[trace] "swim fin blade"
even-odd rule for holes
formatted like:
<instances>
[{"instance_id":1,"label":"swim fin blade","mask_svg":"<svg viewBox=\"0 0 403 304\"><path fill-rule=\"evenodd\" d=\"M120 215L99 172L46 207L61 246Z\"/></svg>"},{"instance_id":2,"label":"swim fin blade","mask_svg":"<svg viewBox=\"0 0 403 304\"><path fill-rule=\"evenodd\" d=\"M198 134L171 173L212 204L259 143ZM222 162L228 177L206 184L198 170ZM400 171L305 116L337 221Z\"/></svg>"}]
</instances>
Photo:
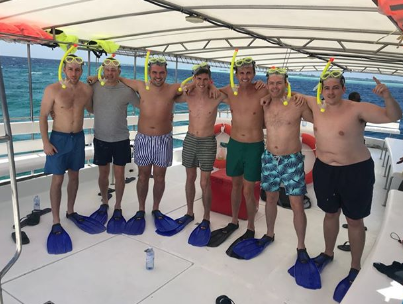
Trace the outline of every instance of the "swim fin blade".
<instances>
[{"instance_id":1,"label":"swim fin blade","mask_svg":"<svg viewBox=\"0 0 403 304\"><path fill-rule=\"evenodd\" d=\"M209 247L217 247L227 240L233 232L239 228L239 224L237 224L229 223L227 226L213 231L212 233L211 231L211 236L208 244L206 245Z\"/></svg>"},{"instance_id":2,"label":"swim fin blade","mask_svg":"<svg viewBox=\"0 0 403 304\"><path fill-rule=\"evenodd\" d=\"M89 217L77 214L79 213L73 212L75 213L69 214L66 213L66 217L72 221L78 228L90 234L96 234L104 232L107 229L101 223L94 219L90 217Z\"/></svg>"},{"instance_id":3,"label":"swim fin blade","mask_svg":"<svg viewBox=\"0 0 403 304\"><path fill-rule=\"evenodd\" d=\"M332 256L330 256L324 253L320 253L317 257L310 259L313 261L319 272L320 273L322 273L323 269L331 262L332 262L334 257ZM294 277L295 271L295 263L288 271L289 274Z\"/></svg>"},{"instance_id":4,"label":"swim fin blade","mask_svg":"<svg viewBox=\"0 0 403 304\"><path fill-rule=\"evenodd\" d=\"M238 256L242 259L249 260L257 256L261 253L262 253L264 249L274 241L274 238L265 235L260 239L256 239L254 238L243 240L235 245L232 250Z\"/></svg>"},{"instance_id":5,"label":"swim fin blade","mask_svg":"<svg viewBox=\"0 0 403 304\"><path fill-rule=\"evenodd\" d=\"M52 227L51 231L47 239L47 250L49 254L63 254L72 251L72 242L70 237L66 231L64 230L60 224L54 224Z\"/></svg>"},{"instance_id":6,"label":"swim fin blade","mask_svg":"<svg viewBox=\"0 0 403 304\"><path fill-rule=\"evenodd\" d=\"M122 214L122 209L115 209L111 218L108 222L107 227L107 233L112 234L122 234L124 231L126 225L126 221Z\"/></svg>"},{"instance_id":7,"label":"swim fin blade","mask_svg":"<svg viewBox=\"0 0 403 304\"><path fill-rule=\"evenodd\" d=\"M199 247L202 247L207 245L210 239L211 234L210 225L210 221L206 220L204 220L194 229L189 237L188 242L191 245Z\"/></svg>"},{"instance_id":8,"label":"swim fin blade","mask_svg":"<svg viewBox=\"0 0 403 304\"><path fill-rule=\"evenodd\" d=\"M144 216L145 216L145 212L143 211L138 211L132 218L128 220L124 228L124 229L123 233L129 235L140 235L144 233L146 224Z\"/></svg>"},{"instance_id":9,"label":"swim fin blade","mask_svg":"<svg viewBox=\"0 0 403 304\"><path fill-rule=\"evenodd\" d=\"M103 225L105 225L108 219L108 211L109 207L108 204L101 204L98 210L97 210L90 215L90 218L92 218L96 220L102 224Z\"/></svg>"},{"instance_id":10,"label":"swim fin blade","mask_svg":"<svg viewBox=\"0 0 403 304\"><path fill-rule=\"evenodd\" d=\"M244 240L251 239L253 239L256 232L248 229L245 233L233 242L226 251L226 254L231 257L239 259L243 259L241 257L236 254L233 250L234 247L239 243Z\"/></svg>"},{"instance_id":11,"label":"swim fin blade","mask_svg":"<svg viewBox=\"0 0 403 304\"><path fill-rule=\"evenodd\" d=\"M178 233L184 229L188 224L194 220L194 216L191 216L187 214L185 214L185 215L175 220L179 225L177 228L169 231L162 231L156 230L156 233L163 236L172 236Z\"/></svg>"},{"instance_id":12,"label":"swim fin blade","mask_svg":"<svg viewBox=\"0 0 403 304\"><path fill-rule=\"evenodd\" d=\"M333 298L336 302L340 303L341 302L348 291L359 272L358 270L351 268L348 276L339 282L334 292Z\"/></svg>"},{"instance_id":13,"label":"swim fin blade","mask_svg":"<svg viewBox=\"0 0 403 304\"><path fill-rule=\"evenodd\" d=\"M321 279L319 271L317 267L313 261L309 256L306 249L298 249L298 256L294 268L294 275L297 285L309 289L321 289Z\"/></svg>"},{"instance_id":14,"label":"swim fin blade","mask_svg":"<svg viewBox=\"0 0 403 304\"><path fill-rule=\"evenodd\" d=\"M158 231L163 232L171 231L177 228L178 228L179 224L174 220L168 216L162 213L158 210L153 210L152 213L154 217L154 219L156 230L160 230Z\"/></svg>"}]
</instances>

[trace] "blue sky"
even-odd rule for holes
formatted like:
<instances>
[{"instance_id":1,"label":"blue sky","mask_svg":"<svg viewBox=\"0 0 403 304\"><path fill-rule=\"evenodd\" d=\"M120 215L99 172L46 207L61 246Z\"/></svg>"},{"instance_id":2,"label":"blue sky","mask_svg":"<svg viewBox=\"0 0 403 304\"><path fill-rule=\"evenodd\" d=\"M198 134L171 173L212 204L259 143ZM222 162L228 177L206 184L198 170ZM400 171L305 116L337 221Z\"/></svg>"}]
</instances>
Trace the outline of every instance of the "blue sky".
<instances>
[{"instance_id":1,"label":"blue sky","mask_svg":"<svg viewBox=\"0 0 403 304\"><path fill-rule=\"evenodd\" d=\"M64 52L59 48L52 49L38 45L31 45L31 58L38 58L55 59L59 60L63 56ZM26 57L27 53L27 49L26 45L17 43L11 43L5 42L0 40L0 56L7 56ZM372 74L347 73L347 77L361 78L366 79L372 79ZM390 76L382 75L376 75L381 80L391 80L403 82L403 77ZM118 56L119 60L124 64L128 64L133 65L133 58L126 56ZM87 51L77 51L76 55L83 57L83 59L87 59ZM184 69L191 68L192 65L184 64L179 64L179 68ZM136 61L140 66L144 66L144 59L140 58ZM95 61L95 57L93 54L90 60ZM320 73L316 73L318 77ZM307 73L310 74L316 74L314 73Z\"/></svg>"}]
</instances>

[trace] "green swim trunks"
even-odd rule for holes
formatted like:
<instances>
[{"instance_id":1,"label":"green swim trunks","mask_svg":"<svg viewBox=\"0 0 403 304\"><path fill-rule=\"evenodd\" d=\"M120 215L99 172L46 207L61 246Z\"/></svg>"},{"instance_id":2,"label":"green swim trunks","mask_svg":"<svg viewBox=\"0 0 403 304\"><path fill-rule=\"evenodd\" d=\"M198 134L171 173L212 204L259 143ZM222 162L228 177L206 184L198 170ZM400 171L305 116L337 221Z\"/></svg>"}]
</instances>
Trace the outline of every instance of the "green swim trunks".
<instances>
[{"instance_id":1,"label":"green swim trunks","mask_svg":"<svg viewBox=\"0 0 403 304\"><path fill-rule=\"evenodd\" d=\"M226 173L227 175L232 177L244 175L244 179L251 182L260 181L261 177L261 156L264 151L264 143L262 140L261 142L247 143L239 142L231 138L230 139L227 148Z\"/></svg>"}]
</instances>

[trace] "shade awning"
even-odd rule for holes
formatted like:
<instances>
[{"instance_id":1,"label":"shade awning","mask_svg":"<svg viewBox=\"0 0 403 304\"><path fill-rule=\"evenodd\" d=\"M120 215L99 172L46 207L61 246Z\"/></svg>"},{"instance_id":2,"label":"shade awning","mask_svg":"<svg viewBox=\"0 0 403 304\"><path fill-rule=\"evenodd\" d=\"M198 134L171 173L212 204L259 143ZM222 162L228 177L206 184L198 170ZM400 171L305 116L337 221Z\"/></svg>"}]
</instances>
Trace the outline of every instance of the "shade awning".
<instances>
[{"instance_id":1,"label":"shade awning","mask_svg":"<svg viewBox=\"0 0 403 304\"><path fill-rule=\"evenodd\" d=\"M177 0L173 1L135 0L122 0L112 3L106 0L60 0L56 2L47 0L12 0L0 3L0 22L9 23L23 22L46 29L58 28L68 34L78 36L81 41L104 39L111 40L121 45L120 52L129 54L135 53L141 56L147 48L174 57L178 57L181 62L208 60L218 65L227 65L231 60L235 48L239 49L238 57L252 56L261 69L273 66L286 67L293 71L321 71L330 57L334 57L336 65L349 71L394 75L403 75L403 56L399 41L401 33L396 24L387 16L380 14L373 0L344 0L334 1L304 0L273 1L259 0L242 1L213 0L193 1ZM11 39L3 35L0 39Z\"/></svg>"}]
</instances>

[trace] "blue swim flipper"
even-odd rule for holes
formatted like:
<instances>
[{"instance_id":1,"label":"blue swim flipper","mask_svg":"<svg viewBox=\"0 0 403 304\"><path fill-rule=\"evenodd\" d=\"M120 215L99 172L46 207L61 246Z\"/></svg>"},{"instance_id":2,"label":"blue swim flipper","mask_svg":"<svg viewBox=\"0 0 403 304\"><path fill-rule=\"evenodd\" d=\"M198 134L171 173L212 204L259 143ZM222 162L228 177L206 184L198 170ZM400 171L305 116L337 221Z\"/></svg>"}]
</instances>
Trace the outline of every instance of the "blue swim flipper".
<instances>
[{"instance_id":1,"label":"blue swim flipper","mask_svg":"<svg viewBox=\"0 0 403 304\"><path fill-rule=\"evenodd\" d=\"M115 209L113 214L111 218L108 222L107 227L107 233L112 234L122 234L124 231L126 225L126 221L122 214L122 209Z\"/></svg>"},{"instance_id":2,"label":"blue swim flipper","mask_svg":"<svg viewBox=\"0 0 403 304\"><path fill-rule=\"evenodd\" d=\"M174 220L168 216L164 214L158 210L153 210L152 213L154 217L154 219L156 230L160 230L158 231L163 232L171 231L177 228L178 228L179 224Z\"/></svg>"},{"instance_id":3,"label":"blue swim flipper","mask_svg":"<svg viewBox=\"0 0 403 304\"><path fill-rule=\"evenodd\" d=\"M297 249L297 259L294 266L287 271L294 277L297 284L302 287L309 289L321 289L321 280L320 273L317 267L314 262L309 256L306 249Z\"/></svg>"},{"instance_id":4,"label":"blue swim flipper","mask_svg":"<svg viewBox=\"0 0 403 304\"><path fill-rule=\"evenodd\" d=\"M96 234L104 232L107 229L101 223L94 219L90 217L89 217L77 214L79 213L73 212L75 213L67 214L66 212L66 217L70 220L80 229L90 234Z\"/></svg>"},{"instance_id":5,"label":"blue swim flipper","mask_svg":"<svg viewBox=\"0 0 403 304\"><path fill-rule=\"evenodd\" d=\"M63 229L59 222L58 224L54 224L50 233L47 239L47 250L49 254L63 254L72 251L72 242L70 237L67 232Z\"/></svg>"},{"instance_id":6,"label":"blue swim flipper","mask_svg":"<svg viewBox=\"0 0 403 304\"><path fill-rule=\"evenodd\" d=\"M250 239L246 239L236 244L232 249L235 254L241 259L249 260L257 256L269 245L274 241L274 237L270 237L266 235L265 235L260 239L252 238Z\"/></svg>"},{"instance_id":7,"label":"blue swim flipper","mask_svg":"<svg viewBox=\"0 0 403 304\"><path fill-rule=\"evenodd\" d=\"M333 298L336 302L340 303L341 302L351 286L357 276L359 272L359 270L352 268L351 268L348 276L339 282L334 292Z\"/></svg>"},{"instance_id":8,"label":"blue swim flipper","mask_svg":"<svg viewBox=\"0 0 403 304\"><path fill-rule=\"evenodd\" d=\"M203 220L193 231L189 237L188 242L190 244L194 246L201 247L206 246L208 243L210 239L211 234L210 225L210 221L206 220Z\"/></svg>"},{"instance_id":9,"label":"blue swim flipper","mask_svg":"<svg viewBox=\"0 0 403 304\"><path fill-rule=\"evenodd\" d=\"M316 257L312 259L311 259L315 264L319 272L320 274L326 266L331 262L332 262L334 257L332 256L330 256L324 253L322 253ZM289 274L294 277L295 270L294 267L296 266L292 266L288 271Z\"/></svg>"},{"instance_id":10,"label":"blue swim flipper","mask_svg":"<svg viewBox=\"0 0 403 304\"><path fill-rule=\"evenodd\" d=\"M138 211L132 218L128 220L125 226L123 234L124 233L130 235L140 235L144 233L145 229L146 222L145 221L145 212L143 211Z\"/></svg>"},{"instance_id":11,"label":"blue swim flipper","mask_svg":"<svg viewBox=\"0 0 403 304\"><path fill-rule=\"evenodd\" d=\"M108 208L109 208L108 204L101 204L99 208L100 209L98 209L90 215L90 218L92 218L98 221L103 225L105 225L108 219Z\"/></svg>"},{"instance_id":12,"label":"blue swim flipper","mask_svg":"<svg viewBox=\"0 0 403 304\"><path fill-rule=\"evenodd\" d=\"M157 229L156 232L158 234L164 236L172 236L178 233L184 229L188 224L194 220L194 215L192 216L187 214L175 220L179 225L177 228L170 231L161 231Z\"/></svg>"}]
</instances>

